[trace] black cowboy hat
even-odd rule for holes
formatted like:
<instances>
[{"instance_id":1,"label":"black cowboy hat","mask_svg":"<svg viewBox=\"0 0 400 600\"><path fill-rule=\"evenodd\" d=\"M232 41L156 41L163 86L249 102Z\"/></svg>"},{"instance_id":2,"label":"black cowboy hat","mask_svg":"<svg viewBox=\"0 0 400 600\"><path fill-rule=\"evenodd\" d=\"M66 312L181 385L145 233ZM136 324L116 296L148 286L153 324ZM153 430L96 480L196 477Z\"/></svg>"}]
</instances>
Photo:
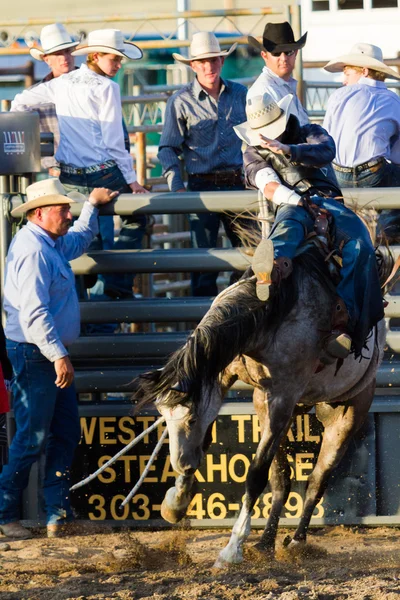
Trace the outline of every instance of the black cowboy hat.
<instances>
[{"instance_id":1,"label":"black cowboy hat","mask_svg":"<svg viewBox=\"0 0 400 600\"><path fill-rule=\"evenodd\" d=\"M248 43L259 50L271 52L283 52L300 49L305 45L307 37L307 32L297 41L294 40L294 36L292 28L288 22L284 22L282 23L267 23L264 29L263 36L263 41L262 45L256 38L248 35Z\"/></svg>"}]
</instances>

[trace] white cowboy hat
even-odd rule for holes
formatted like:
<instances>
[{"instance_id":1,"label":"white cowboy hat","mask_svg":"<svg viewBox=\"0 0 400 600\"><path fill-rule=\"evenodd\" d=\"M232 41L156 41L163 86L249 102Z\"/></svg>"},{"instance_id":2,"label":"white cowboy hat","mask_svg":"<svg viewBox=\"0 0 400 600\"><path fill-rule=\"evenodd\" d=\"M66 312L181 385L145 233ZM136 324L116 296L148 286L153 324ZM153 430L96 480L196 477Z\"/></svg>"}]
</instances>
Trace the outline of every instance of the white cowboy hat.
<instances>
[{"instance_id":1,"label":"white cowboy hat","mask_svg":"<svg viewBox=\"0 0 400 600\"><path fill-rule=\"evenodd\" d=\"M213 33L205 32L196 32L193 36L190 48L190 57L185 57L177 53L173 53L172 57L176 60L183 63L188 64L192 61L215 57L219 56L224 57L228 56L236 49L237 45L236 43L232 45L230 49L222 51L219 43L216 37Z\"/></svg>"},{"instance_id":2,"label":"white cowboy hat","mask_svg":"<svg viewBox=\"0 0 400 600\"><path fill-rule=\"evenodd\" d=\"M31 56L37 60L44 61L44 56L62 50L78 46L80 42L74 42L62 24L58 23L53 23L55 24L48 25L42 28L40 36L40 42L43 49L35 48L31 48L30 51Z\"/></svg>"},{"instance_id":3,"label":"white cowboy hat","mask_svg":"<svg viewBox=\"0 0 400 600\"><path fill-rule=\"evenodd\" d=\"M116 29L102 29L89 32L86 45L78 47L73 53L74 56L89 54L95 52L99 52L117 55L126 58L136 60L142 58L143 54L140 48L131 42L124 39L121 31Z\"/></svg>"},{"instance_id":4,"label":"white cowboy hat","mask_svg":"<svg viewBox=\"0 0 400 600\"><path fill-rule=\"evenodd\" d=\"M277 102L266 92L262 95L247 99L246 108L247 121L234 127L235 133L244 141L249 145L255 146L259 146L261 142L258 134L262 134L271 139L275 139L281 135L285 130L290 114L290 106L294 95L289 94Z\"/></svg>"},{"instance_id":5,"label":"white cowboy hat","mask_svg":"<svg viewBox=\"0 0 400 600\"><path fill-rule=\"evenodd\" d=\"M328 62L324 69L330 72L341 72L347 66L362 67L369 68L387 75L387 77L400 80L400 75L384 63L382 51L379 47L365 43L358 43L353 46L348 54L340 56Z\"/></svg>"},{"instance_id":6,"label":"white cowboy hat","mask_svg":"<svg viewBox=\"0 0 400 600\"><path fill-rule=\"evenodd\" d=\"M55 205L77 203L82 203L86 200L86 196L78 192L69 192L67 195L65 188L57 178L51 178L39 181L31 185L26 188L26 194L27 198L26 202L17 207L10 212L13 217L20 217L30 210L33 209L51 205Z\"/></svg>"}]
</instances>

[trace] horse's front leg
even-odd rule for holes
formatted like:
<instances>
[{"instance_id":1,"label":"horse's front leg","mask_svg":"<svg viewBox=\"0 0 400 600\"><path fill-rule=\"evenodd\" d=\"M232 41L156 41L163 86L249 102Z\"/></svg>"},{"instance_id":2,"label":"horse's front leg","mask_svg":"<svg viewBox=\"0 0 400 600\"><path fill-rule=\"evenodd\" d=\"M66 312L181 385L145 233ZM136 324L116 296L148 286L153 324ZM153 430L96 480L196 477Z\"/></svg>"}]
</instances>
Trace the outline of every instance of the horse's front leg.
<instances>
[{"instance_id":1,"label":"horse's front leg","mask_svg":"<svg viewBox=\"0 0 400 600\"><path fill-rule=\"evenodd\" d=\"M171 523L178 523L186 514L187 508L193 496L192 489L194 478L194 474L188 475L181 475L176 478L175 486L168 489L161 506L161 516L167 521Z\"/></svg>"},{"instance_id":2,"label":"horse's front leg","mask_svg":"<svg viewBox=\"0 0 400 600\"><path fill-rule=\"evenodd\" d=\"M262 429L262 436L256 454L250 466L246 481L246 489L242 508L238 518L234 525L230 539L227 545L220 553L214 567L221 568L230 564L243 562L243 544L249 535L251 528L251 515L255 502L266 486L268 479L268 472L282 437L289 425L294 406L293 401L286 398L275 398L268 401L269 422L267 426Z\"/></svg>"}]
</instances>

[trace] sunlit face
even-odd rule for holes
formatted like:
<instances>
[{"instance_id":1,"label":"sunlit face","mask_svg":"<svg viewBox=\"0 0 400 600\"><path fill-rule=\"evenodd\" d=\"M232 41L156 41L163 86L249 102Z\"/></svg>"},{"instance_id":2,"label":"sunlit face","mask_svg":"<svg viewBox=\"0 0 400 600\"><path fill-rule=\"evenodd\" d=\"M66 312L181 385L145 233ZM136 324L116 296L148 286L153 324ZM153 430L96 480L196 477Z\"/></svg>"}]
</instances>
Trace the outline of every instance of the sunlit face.
<instances>
[{"instance_id":1,"label":"sunlit face","mask_svg":"<svg viewBox=\"0 0 400 600\"><path fill-rule=\"evenodd\" d=\"M110 77L114 77L120 69L122 64L123 57L118 55L112 54L93 53L93 60L103 72L106 76Z\"/></svg>"},{"instance_id":2,"label":"sunlit face","mask_svg":"<svg viewBox=\"0 0 400 600\"><path fill-rule=\"evenodd\" d=\"M267 67L273 71L277 75L283 79L288 81L291 76L294 69L297 55L298 51L296 49L295 51L285 52L281 52L280 54L263 51L262 50L261 55Z\"/></svg>"},{"instance_id":3,"label":"sunlit face","mask_svg":"<svg viewBox=\"0 0 400 600\"><path fill-rule=\"evenodd\" d=\"M65 235L72 224L72 215L70 211L70 204L62 204L60 205L49 206L36 209L33 221L41 227L54 239Z\"/></svg>"},{"instance_id":4,"label":"sunlit face","mask_svg":"<svg viewBox=\"0 0 400 600\"><path fill-rule=\"evenodd\" d=\"M196 74L198 81L203 87L208 88L213 87L219 83L221 71L224 63L224 58L220 56L199 60L190 61L190 66Z\"/></svg>"},{"instance_id":5,"label":"sunlit face","mask_svg":"<svg viewBox=\"0 0 400 600\"><path fill-rule=\"evenodd\" d=\"M359 79L363 76L363 72L359 68L350 66L345 66L344 70L343 71L343 85L347 86L348 85L352 85L358 83Z\"/></svg>"},{"instance_id":6,"label":"sunlit face","mask_svg":"<svg viewBox=\"0 0 400 600\"><path fill-rule=\"evenodd\" d=\"M43 55L43 59L49 67L53 73L54 77L58 77L71 71L74 69L74 57L72 56L72 52L75 48L68 48L47 55Z\"/></svg>"}]
</instances>

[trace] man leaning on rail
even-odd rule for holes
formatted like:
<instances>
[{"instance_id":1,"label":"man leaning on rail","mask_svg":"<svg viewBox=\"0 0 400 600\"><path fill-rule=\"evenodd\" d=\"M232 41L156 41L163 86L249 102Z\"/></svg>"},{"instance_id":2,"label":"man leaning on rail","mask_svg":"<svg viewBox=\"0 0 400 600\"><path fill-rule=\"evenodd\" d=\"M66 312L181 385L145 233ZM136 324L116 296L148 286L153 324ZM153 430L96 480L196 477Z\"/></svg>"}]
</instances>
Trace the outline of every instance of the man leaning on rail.
<instances>
[{"instance_id":1,"label":"man leaning on rail","mask_svg":"<svg viewBox=\"0 0 400 600\"><path fill-rule=\"evenodd\" d=\"M9 459L0 476L0 530L4 535L18 539L28 539L32 534L19 523L23 489L27 487L31 467L45 449L45 469L43 481L43 493L47 519L47 535L52 538L68 531L68 526L73 519L69 496L70 478L69 471L80 435L77 399L74 383L74 370L68 354L68 346L76 340L79 334L80 322L79 306L72 269L68 262L84 253L98 231L98 206L106 204L119 194L105 188L95 188L88 198L76 192L68 194L58 179L50 178L27 187L27 202L11 211L14 217L26 216L28 222L17 234L11 243L7 257L4 293L4 308L7 316L5 329L7 350L13 368L12 391L16 430L9 452ZM81 215L72 227L70 204L83 201Z\"/></svg>"},{"instance_id":2,"label":"man leaning on rail","mask_svg":"<svg viewBox=\"0 0 400 600\"><path fill-rule=\"evenodd\" d=\"M197 32L193 37L190 48L190 59L177 54L172 54L176 60L190 66L196 75L196 79L174 94L167 102L164 129L160 140L158 156L170 190L174 192L186 192L182 177L180 155L183 155L184 164L188 175L188 191L213 191L244 190L243 170L243 160L240 141L235 135L232 127L243 121L245 117L246 88L242 85L222 78L221 73L225 57L230 55L236 48L236 43L228 51L222 51L215 34L206 32ZM240 245L240 241L234 230L232 219L223 214L213 213L189 214L192 242L195 248L208 248L216 246L220 222L222 221L227 235L232 245L236 247ZM194 296L215 296L218 292L216 281L218 273L193 273L192 278L192 291Z\"/></svg>"},{"instance_id":3,"label":"man leaning on rail","mask_svg":"<svg viewBox=\"0 0 400 600\"><path fill-rule=\"evenodd\" d=\"M384 316L381 291L374 249L367 228L356 214L345 206L331 163L335 153L334 141L323 128L315 124L300 126L298 119L290 112L292 96L288 95L277 103L268 93L248 99L246 109L247 121L235 128L237 135L248 144L244 157L246 181L250 187L258 189L278 207L274 225L268 239L264 239L257 248L253 260L253 270L257 278L257 295L261 301L268 301L270 283L276 283L291 272L291 260L306 237L314 233L315 215L321 220L323 216L332 219L330 232L335 250L341 259L340 280L336 288L337 297L333 307L332 330L327 332L324 344L326 355L324 360L327 364L347 357L351 349L359 356L369 332Z\"/></svg>"}]
</instances>

